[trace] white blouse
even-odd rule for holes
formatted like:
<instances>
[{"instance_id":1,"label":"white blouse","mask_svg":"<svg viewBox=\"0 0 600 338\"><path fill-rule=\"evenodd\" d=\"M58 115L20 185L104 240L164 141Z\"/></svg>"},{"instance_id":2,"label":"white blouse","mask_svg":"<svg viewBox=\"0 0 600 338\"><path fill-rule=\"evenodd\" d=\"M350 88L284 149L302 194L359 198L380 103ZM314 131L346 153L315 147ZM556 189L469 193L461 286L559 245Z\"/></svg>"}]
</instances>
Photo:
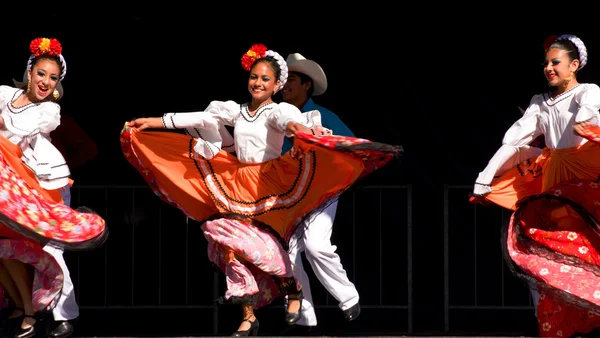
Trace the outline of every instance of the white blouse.
<instances>
[{"instance_id":1,"label":"white blouse","mask_svg":"<svg viewBox=\"0 0 600 338\"><path fill-rule=\"evenodd\" d=\"M190 135L201 138L222 148L227 148L229 142L233 142L236 154L240 162L247 163L262 163L280 156L288 122L292 121L306 125L308 116L302 114L298 108L290 104L282 102L278 104L273 102L262 106L257 109L254 116L250 116L247 104L239 104L233 101L212 101L205 111L181 113L168 113L162 116L163 126L168 129L185 129ZM234 138L224 139L223 125L234 127ZM198 144L195 150L202 154L198 149Z\"/></svg>"},{"instance_id":2,"label":"white blouse","mask_svg":"<svg viewBox=\"0 0 600 338\"><path fill-rule=\"evenodd\" d=\"M477 178L474 193L479 194L491 191L483 184L490 184L494 177L524 160L537 156L542 153L540 149L528 145L540 135L544 135L546 146L551 149L558 149L574 147L583 144L588 141L577 134L572 130L576 123L587 121L594 124L599 124L600 94L600 88L597 84L583 83L574 87L568 91L552 99L549 93L537 94L531 100L529 106L520 119L513 124L505 134L501 146Z\"/></svg>"},{"instance_id":3,"label":"white blouse","mask_svg":"<svg viewBox=\"0 0 600 338\"><path fill-rule=\"evenodd\" d=\"M50 141L50 133L60 125L60 106L53 102L31 103L22 107L14 107L13 102L24 90L3 85L0 88L0 116L4 120L5 129L0 129L0 134L8 139L13 143L19 145L22 150L22 159L24 164L34 171L42 187L51 190L61 188L68 184L69 169L63 156Z\"/></svg>"}]
</instances>

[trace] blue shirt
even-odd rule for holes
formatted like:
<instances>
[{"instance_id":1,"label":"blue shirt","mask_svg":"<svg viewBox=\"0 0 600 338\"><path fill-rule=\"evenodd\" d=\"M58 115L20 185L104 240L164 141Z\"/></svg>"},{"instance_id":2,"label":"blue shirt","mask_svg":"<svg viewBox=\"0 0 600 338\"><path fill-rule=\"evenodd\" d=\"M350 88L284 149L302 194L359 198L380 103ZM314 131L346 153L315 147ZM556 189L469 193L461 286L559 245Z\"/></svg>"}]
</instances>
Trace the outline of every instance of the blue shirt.
<instances>
[{"instance_id":1,"label":"blue shirt","mask_svg":"<svg viewBox=\"0 0 600 338\"><path fill-rule=\"evenodd\" d=\"M318 110L321 115L321 120L323 127L327 128L332 130L333 134L338 135L344 136L355 137L351 130L347 127L337 115L331 111L319 105L315 104L311 97L310 97L301 110L302 112L306 112L314 110ZM293 144L292 145L293 138L285 137L284 142L282 148L282 155L284 154L292 148Z\"/></svg>"}]
</instances>

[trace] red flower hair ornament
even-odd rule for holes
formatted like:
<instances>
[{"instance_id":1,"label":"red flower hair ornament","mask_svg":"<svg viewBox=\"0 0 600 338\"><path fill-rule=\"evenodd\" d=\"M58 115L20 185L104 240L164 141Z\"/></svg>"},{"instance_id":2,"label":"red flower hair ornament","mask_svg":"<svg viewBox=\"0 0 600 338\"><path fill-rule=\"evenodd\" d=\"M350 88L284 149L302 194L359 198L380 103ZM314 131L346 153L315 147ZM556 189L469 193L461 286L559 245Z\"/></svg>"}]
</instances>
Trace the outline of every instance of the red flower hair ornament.
<instances>
[{"instance_id":1,"label":"red flower hair ornament","mask_svg":"<svg viewBox=\"0 0 600 338\"><path fill-rule=\"evenodd\" d=\"M267 47L263 44L254 44L241 58L242 67L247 71L249 71L256 60L266 57L270 57L274 59L277 63L281 71L279 79L280 83L279 90L281 90L287 81L288 75L288 68L286 62L281 55L276 52L272 50L267 50Z\"/></svg>"},{"instance_id":2,"label":"red flower hair ornament","mask_svg":"<svg viewBox=\"0 0 600 338\"><path fill-rule=\"evenodd\" d=\"M60 42L56 39L52 38L44 38L40 37L32 40L29 47L31 54L28 60L27 69L31 69L33 60L35 58L44 55L54 56L58 58L60 67L61 67L61 72L59 81L63 80L66 74L67 68L66 62L62 54L62 46Z\"/></svg>"},{"instance_id":3,"label":"red flower hair ornament","mask_svg":"<svg viewBox=\"0 0 600 338\"><path fill-rule=\"evenodd\" d=\"M29 48L31 53L37 57L45 54L53 56L59 56L62 52L62 47L60 43L57 39L41 38L37 38L32 40Z\"/></svg>"},{"instance_id":4,"label":"red flower hair ornament","mask_svg":"<svg viewBox=\"0 0 600 338\"><path fill-rule=\"evenodd\" d=\"M262 44L255 44L242 56L241 60L242 66L246 71L250 71L252 64L258 59L265 57L267 51L267 47Z\"/></svg>"}]
</instances>

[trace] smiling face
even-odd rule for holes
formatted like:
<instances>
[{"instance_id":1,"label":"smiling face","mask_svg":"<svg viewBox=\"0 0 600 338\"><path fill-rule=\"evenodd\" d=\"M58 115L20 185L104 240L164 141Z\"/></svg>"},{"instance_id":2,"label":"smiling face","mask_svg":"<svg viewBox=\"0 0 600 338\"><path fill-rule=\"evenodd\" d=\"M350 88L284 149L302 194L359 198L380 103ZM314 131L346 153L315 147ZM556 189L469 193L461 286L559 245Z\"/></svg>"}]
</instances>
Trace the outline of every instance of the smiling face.
<instances>
[{"instance_id":1,"label":"smiling face","mask_svg":"<svg viewBox=\"0 0 600 338\"><path fill-rule=\"evenodd\" d=\"M571 60L567 51L559 48L551 48L546 52L546 56L544 64L544 74L550 86L557 87L564 87L565 83L571 80L579 65L579 59Z\"/></svg>"},{"instance_id":2,"label":"smiling face","mask_svg":"<svg viewBox=\"0 0 600 338\"><path fill-rule=\"evenodd\" d=\"M303 81L301 75L295 72L290 72L287 81L282 90L282 94L284 101L292 104L296 106L300 109L305 104L309 97L309 90L312 84L312 81Z\"/></svg>"},{"instance_id":3,"label":"smiling face","mask_svg":"<svg viewBox=\"0 0 600 338\"><path fill-rule=\"evenodd\" d=\"M42 101L52 97L51 96L59 82L61 69L57 61L49 58L43 58L38 60L37 60L28 73L28 81L30 84L30 91L28 95L31 101Z\"/></svg>"},{"instance_id":4,"label":"smiling face","mask_svg":"<svg viewBox=\"0 0 600 338\"><path fill-rule=\"evenodd\" d=\"M276 88L278 88L280 84L280 80L276 76L274 71L267 62L258 62L251 68L248 83L248 90L252 96L252 100L260 103L269 100L275 92Z\"/></svg>"}]
</instances>

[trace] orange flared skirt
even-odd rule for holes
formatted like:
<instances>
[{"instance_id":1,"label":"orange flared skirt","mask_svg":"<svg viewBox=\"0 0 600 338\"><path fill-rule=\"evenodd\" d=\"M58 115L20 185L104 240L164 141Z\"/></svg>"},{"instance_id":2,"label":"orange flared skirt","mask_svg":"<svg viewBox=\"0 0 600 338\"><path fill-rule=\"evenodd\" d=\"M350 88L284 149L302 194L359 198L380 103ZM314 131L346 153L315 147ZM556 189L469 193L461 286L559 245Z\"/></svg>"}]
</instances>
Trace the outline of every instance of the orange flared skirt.
<instances>
[{"instance_id":1,"label":"orange flared skirt","mask_svg":"<svg viewBox=\"0 0 600 338\"><path fill-rule=\"evenodd\" d=\"M238 218L272 232L285 244L300 221L339 195L362 177L401 155L402 148L361 139L338 136L316 136L298 133L295 138L295 149L278 158L262 163L242 163L233 155L222 150L208 161L192 151L195 139L178 133L158 131L140 131L125 126L121 134L122 149L127 160L139 171L155 193L165 201L179 208L189 217L201 222L216 218Z\"/></svg>"}]
</instances>

